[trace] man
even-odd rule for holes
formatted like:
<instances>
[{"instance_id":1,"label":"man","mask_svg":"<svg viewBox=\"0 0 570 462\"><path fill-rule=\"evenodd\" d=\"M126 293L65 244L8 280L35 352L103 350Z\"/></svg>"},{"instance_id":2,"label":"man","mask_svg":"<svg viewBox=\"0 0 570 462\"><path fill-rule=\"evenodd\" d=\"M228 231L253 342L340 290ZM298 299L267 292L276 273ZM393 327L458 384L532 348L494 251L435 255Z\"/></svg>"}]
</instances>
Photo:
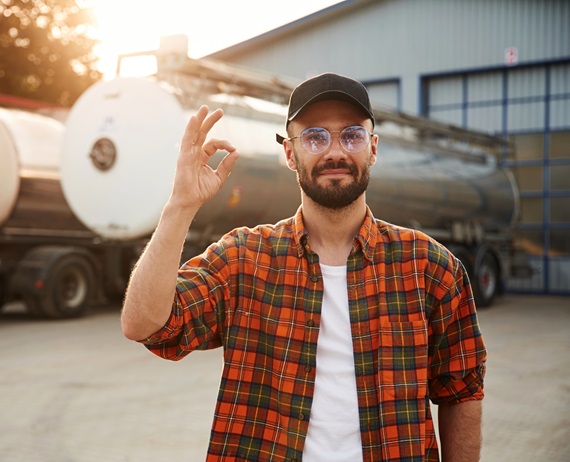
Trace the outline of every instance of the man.
<instances>
[{"instance_id":1,"label":"man","mask_svg":"<svg viewBox=\"0 0 570 462\"><path fill-rule=\"evenodd\" d=\"M355 80L335 74L323 74L301 83L291 94L287 124L288 139L279 136L289 168L296 171L303 201L295 216L271 226L235 229L177 270L185 237L196 212L222 187L240 154L228 141L206 140L209 130L223 116L220 110L208 115L208 108L203 106L189 122L182 141L172 194L164 208L158 227L132 275L122 313L123 331L128 338L143 342L154 354L177 361L193 350L224 347L224 367L207 460L296 461L435 461L440 459L428 399L439 405L439 426L443 460L467 462L479 460L484 367L486 352L478 326L470 285L462 265L446 249L422 233L375 220L366 204L365 193L378 150L378 136L373 134L374 118L365 86ZM229 152L215 171L205 163L218 149Z\"/></svg>"}]
</instances>

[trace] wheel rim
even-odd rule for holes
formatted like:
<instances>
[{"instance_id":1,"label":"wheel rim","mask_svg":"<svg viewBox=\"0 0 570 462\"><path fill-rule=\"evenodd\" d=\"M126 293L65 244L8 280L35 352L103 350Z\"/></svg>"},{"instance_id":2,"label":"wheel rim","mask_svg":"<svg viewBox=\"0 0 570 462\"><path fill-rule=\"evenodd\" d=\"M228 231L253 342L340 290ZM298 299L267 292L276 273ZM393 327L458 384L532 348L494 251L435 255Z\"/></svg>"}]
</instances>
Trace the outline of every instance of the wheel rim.
<instances>
[{"instance_id":1,"label":"wheel rim","mask_svg":"<svg viewBox=\"0 0 570 462\"><path fill-rule=\"evenodd\" d=\"M86 276L78 267L68 269L59 282L56 293L59 301L67 308L76 308L81 306L87 297L88 285Z\"/></svg>"}]
</instances>

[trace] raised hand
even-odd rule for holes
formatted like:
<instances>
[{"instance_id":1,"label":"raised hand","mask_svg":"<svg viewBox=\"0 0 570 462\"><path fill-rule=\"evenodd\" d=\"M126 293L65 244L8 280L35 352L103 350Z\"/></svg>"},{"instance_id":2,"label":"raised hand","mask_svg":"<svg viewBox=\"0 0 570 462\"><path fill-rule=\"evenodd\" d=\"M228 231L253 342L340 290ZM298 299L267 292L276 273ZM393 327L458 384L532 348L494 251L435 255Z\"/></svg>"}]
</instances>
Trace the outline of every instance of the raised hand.
<instances>
[{"instance_id":1,"label":"raised hand","mask_svg":"<svg viewBox=\"0 0 570 462\"><path fill-rule=\"evenodd\" d=\"M208 106L202 106L195 115L190 118L183 136L177 165L171 200L178 207L196 211L216 194L223 185L239 157L239 153L233 145L227 140L210 139L206 140L208 134L216 122L220 120L224 113L220 108L209 114ZM210 157L219 150L224 150L228 153L214 171L207 163Z\"/></svg>"}]
</instances>

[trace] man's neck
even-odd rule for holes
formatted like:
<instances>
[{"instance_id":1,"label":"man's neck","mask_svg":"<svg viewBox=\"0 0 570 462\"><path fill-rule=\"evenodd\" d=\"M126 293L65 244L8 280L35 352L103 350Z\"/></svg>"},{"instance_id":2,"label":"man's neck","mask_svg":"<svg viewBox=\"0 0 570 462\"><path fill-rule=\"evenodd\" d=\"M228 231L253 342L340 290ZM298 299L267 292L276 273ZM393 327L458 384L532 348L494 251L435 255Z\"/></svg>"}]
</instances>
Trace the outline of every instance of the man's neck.
<instances>
[{"instance_id":1,"label":"man's neck","mask_svg":"<svg viewBox=\"0 0 570 462\"><path fill-rule=\"evenodd\" d=\"M319 261L324 264L335 266L346 265L347 259L352 248L354 236L358 233L366 214L365 196L363 195L347 207L340 209L328 209L317 204L303 194L302 202L303 218L304 225L307 230L311 249L319 255Z\"/></svg>"}]
</instances>

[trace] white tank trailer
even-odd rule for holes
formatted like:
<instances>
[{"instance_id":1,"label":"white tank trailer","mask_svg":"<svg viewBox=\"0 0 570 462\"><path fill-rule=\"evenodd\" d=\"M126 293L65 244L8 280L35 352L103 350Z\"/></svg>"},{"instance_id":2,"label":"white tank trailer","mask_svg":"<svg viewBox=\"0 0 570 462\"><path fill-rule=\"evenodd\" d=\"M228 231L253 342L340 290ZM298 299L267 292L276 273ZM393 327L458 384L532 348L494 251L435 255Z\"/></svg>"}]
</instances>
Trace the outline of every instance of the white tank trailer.
<instances>
[{"instance_id":1,"label":"white tank trailer","mask_svg":"<svg viewBox=\"0 0 570 462\"><path fill-rule=\"evenodd\" d=\"M163 77L120 78L95 84L82 95L67 116L65 132L51 120L36 126L20 113L3 111L0 119L1 155L0 242L4 298L22 297L33 312L51 317L81 316L88 304L99 296L121 295L133 264L156 225L163 206L170 193L180 141L187 121L201 104L224 108L225 114L210 136L230 140L242 154L226 184L216 197L200 211L187 236L187 255L198 251L234 227L276 222L295 213L301 201L294 173L286 167L282 147L275 142L275 133L284 133L285 105L224 91L224 86L181 75ZM378 162L372 167L367 199L376 218L424 230L448 246L466 264L480 306L491 305L509 269L510 232L517 215L517 189L510 174L499 166L495 154L451 143L442 138L436 140L418 136L419 131L381 120L376 127L380 137ZM32 176L27 165L30 158L46 158L41 175ZM13 241L26 243L26 252L13 252ZM218 163L223 153L216 154L212 163Z\"/></svg>"},{"instance_id":2,"label":"white tank trailer","mask_svg":"<svg viewBox=\"0 0 570 462\"><path fill-rule=\"evenodd\" d=\"M78 316L83 313L88 303L105 294L120 295L124 289L127 267L116 269L125 254L132 261L140 250L131 243L107 243L82 223L70 208L62 190L60 177L61 149L65 128L62 123L50 117L24 111L0 108L0 310L5 303L17 299L23 300L30 312L37 315L57 318Z\"/></svg>"}]
</instances>

